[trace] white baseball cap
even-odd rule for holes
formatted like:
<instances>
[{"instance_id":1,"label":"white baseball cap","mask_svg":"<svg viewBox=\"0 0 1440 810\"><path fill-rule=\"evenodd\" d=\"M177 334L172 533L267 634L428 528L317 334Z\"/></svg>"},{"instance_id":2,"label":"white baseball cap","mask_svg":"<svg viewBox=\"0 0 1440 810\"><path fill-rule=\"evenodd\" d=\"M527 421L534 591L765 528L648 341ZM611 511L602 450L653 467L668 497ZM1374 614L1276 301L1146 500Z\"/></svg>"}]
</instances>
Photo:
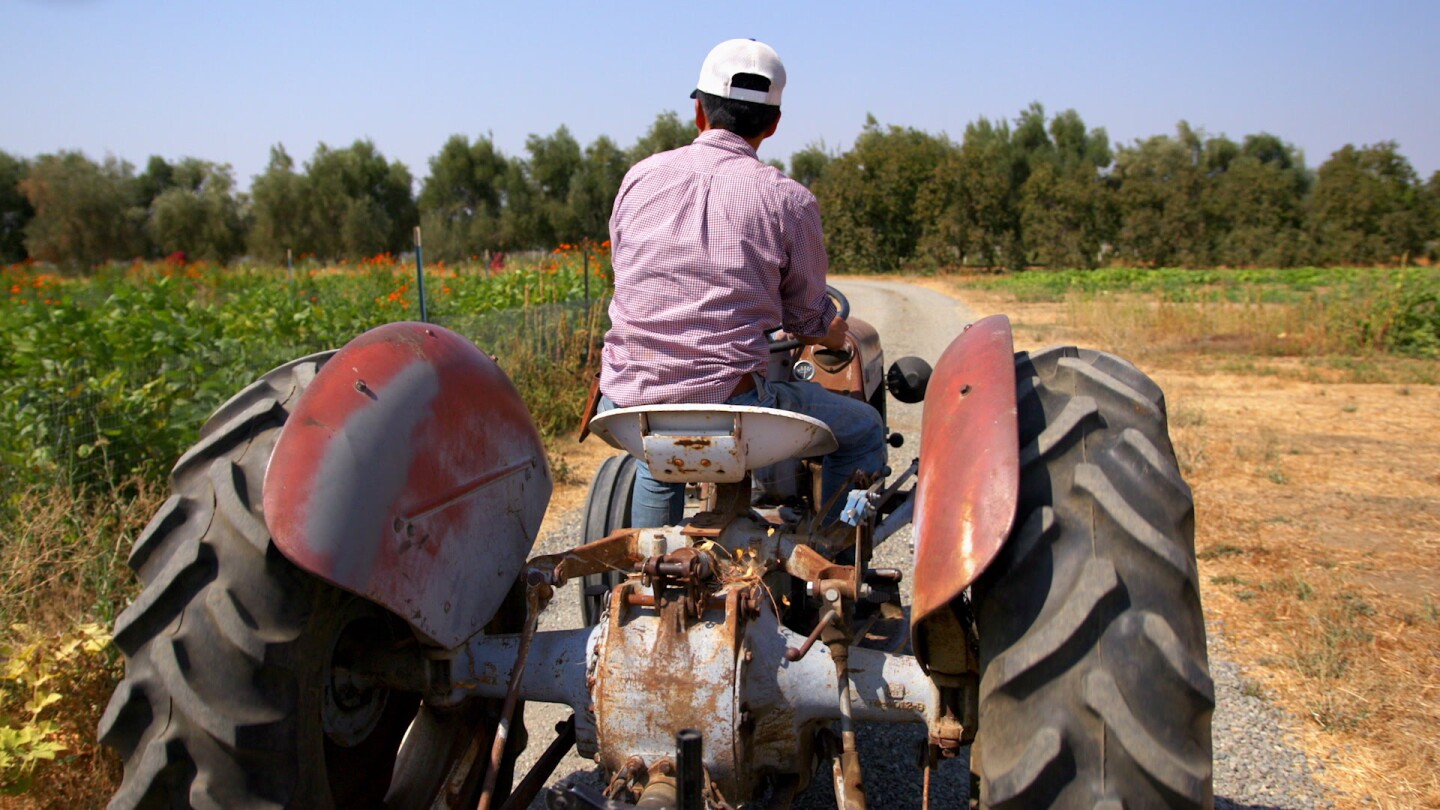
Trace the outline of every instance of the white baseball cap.
<instances>
[{"instance_id":1,"label":"white baseball cap","mask_svg":"<svg viewBox=\"0 0 1440 810\"><path fill-rule=\"evenodd\" d=\"M782 92L786 82L785 69L776 51L768 45L751 39L732 39L721 43L711 50L703 63L697 85L698 91L725 98L780 107ZM770 80L769 92L732 86L732 79L737 74L750 74L762 76Z\"/></svg>"}]
</instances>

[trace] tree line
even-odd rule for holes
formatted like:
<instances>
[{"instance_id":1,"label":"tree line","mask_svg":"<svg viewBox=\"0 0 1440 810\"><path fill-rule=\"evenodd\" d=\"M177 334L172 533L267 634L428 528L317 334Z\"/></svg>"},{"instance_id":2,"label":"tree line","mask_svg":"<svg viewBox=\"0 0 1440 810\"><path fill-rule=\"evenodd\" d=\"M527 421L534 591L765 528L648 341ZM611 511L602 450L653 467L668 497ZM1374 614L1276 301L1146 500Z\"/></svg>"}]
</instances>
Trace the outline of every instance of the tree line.
<instances>
[{"instance_id":1,"label":"tree line","mask_svg":"<svg viewBox=\"0 0 1440 810\"><path fill-rule=\"evenodd\" d=\"M840 272L955 267L1093 267L1103 264L1284 267L1311 264L1390 264L1435 259L1440 246L1440 170L1423 182L1394 142L1342 147L1312 171L1297 148L1271 133L1248 134L1238 141L1179 123L1175 133L1112 146L1104 128L1090 128L1073 109L1049 117L1037 102L1010 121L981 119L968 124L960 140L868 119L853 147L841 154L814 144L790 156L788 174L811 188L820 200L832 262ZM274 262L291 250L329 260L404 251L416 223L424 228L427 255L449 259L605 238L613 199L629 166L651 154L690 143L694 128L671 111L660 115L637 142L624 150L604 135L583 147L566 128L527 138L524 155L506 156L486 137L451 136L433 158L417 196L411 171L363 139L340 149L321 144L302 166L279 144L247 193L239 192L230 166L195 158L150 158L142 171L112 156L98 162L74 151L23 159L0 151L0 259L11 262L28 258L72 267L178 253L224 263L242 255Z\"/></svg>"}]
</instances>

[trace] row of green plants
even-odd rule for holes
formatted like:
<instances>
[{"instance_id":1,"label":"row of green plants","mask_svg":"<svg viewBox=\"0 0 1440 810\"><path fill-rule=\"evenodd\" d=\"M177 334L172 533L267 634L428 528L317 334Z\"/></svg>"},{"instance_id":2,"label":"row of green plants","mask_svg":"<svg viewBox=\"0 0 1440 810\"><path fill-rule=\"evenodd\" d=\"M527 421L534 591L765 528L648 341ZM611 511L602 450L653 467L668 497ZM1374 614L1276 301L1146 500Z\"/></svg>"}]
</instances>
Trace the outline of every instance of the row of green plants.
<instances>
[{"instance_id":1,"label":"row of green plants","mask_svg":"<svg viewBox=\"0 0 1440 810\"><path fill-rule=\"evenodd\" d=\"M197 427L224 399L263 371L295 357L339 346L367 329L390 321L420 319L415 266L382 254L355 265L221 268L205 264L155 263L108 266L87 279L55 277L21 264L2 271L4 321L0 333L0 480L27 486L80 476L80 482L111 484L137 475L157 481L194 438ZM604 247L567 248L497 270L477 265L427 267L425 286L429 319L467 334L523 380L553 363L580 380L592 338L598 340L599 313L584 311L585 267L589 267L591 302L603 300L610 271ZM564 429L565 417L550 411L564 406L552 396L525 397L537 410L537 421L552 432Z\"/></svg>"},{"instance_id":2,"label":"row of green plants","mask_svg":"<svg viewBox=\"0 0 1440 810\"><path fill-rule=\"evenodd\" d=\"M1308 330L1324 330L1324 341L1270 341L1266 349L1272 353L1297 354L1332 353L1380 353L1431 359L1440 357L1440 268L1330 268L1185 270L1172 268L1150 269L1120 267L1091 270L1039 271L1003 275L971 277L966 283L980 288L1004 291L1023 301L1091 301L1117 296L1139 297L1152 312L1175 317L1178 304L1220 311L1250 308L1249 323L1256 328L1267 329L1277 322L1271 317L1281 313ZM1286 330L1292 339L1297 329L1270 328L1271 338Z\"/></svg>"}]
</instances>

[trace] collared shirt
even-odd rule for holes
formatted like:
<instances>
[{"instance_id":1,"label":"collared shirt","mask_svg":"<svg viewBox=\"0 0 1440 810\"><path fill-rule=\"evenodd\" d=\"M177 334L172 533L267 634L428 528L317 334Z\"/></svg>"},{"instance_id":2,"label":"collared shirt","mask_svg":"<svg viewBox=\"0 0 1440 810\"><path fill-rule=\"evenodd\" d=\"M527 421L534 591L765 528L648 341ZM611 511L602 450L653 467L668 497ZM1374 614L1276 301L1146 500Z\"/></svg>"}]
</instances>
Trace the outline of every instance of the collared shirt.
<instances>
[{"instance_id":1,"label":"collared shirt","mask_svg":"<svg viewBox=\"0 0 1440 810\"><path fill-rule=\"evenodd\" d=\"M610 219L615 292L609 311L612 323L603 352L602 391L620 407L667 403L723 403L743 375L765 369L769 354L765 332L778 326L797 336L824 336L836 310L825 291L827 263L818 204L809 190L758 159L755 150L741 137L725 130L708 130L688 146L648 157L626 173Z\"/></svg>"}]
</instances>

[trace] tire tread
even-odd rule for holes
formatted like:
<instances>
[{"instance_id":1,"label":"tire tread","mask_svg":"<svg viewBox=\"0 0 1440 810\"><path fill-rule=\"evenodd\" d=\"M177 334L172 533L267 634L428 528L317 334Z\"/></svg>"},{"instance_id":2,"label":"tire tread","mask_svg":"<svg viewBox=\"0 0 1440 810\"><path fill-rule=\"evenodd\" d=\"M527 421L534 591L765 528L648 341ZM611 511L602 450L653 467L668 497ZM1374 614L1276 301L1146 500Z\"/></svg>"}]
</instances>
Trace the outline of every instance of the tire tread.
<instances>
[{"instance_id":1,"label":"tire tread","mask_svg":"<svg viewBox=\"0 0 1440 810\"><path fill-rule=\"evenodd\" d=\"M1193 495L1180 474L1168 433L1162 390L1132 364L1111 355L1073 347L1058 347L1015 357L1022 471L1018 528L972 587L981 659L980 718L974 761L979 763L981 807L1046 806L1069 808L1210 807L1212 799L1210 721L1215 696L1208 670L1193 544Z\"/></svg>"}]
</instances>

